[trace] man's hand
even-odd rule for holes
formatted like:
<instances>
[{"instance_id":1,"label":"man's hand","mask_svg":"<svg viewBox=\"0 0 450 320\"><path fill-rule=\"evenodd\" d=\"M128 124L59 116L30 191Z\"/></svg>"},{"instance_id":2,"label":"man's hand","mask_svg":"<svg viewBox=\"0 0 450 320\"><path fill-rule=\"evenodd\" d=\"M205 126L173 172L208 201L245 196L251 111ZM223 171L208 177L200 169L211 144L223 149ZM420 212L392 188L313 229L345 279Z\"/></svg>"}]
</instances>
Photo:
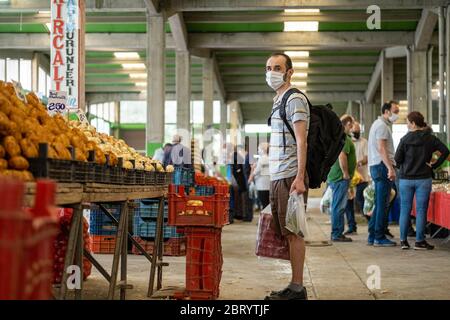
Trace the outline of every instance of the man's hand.
<instances>
[{"instance_id":1,"label":"man's hand","mask_svg":"<svg viewBox=\"0 0 450 320\"><path fill-rule=\"evenodd\" d=\"M350 177L348 173L343 173L343 179L346 180L350 180Z\"/></svg>"},{"instance_id":2,"label":"man's hand","mask_svg":"<svg viewBox=\"0 0 450 320\"><path fill-rule=\"evenodd\" d=\"M389 168L388 173L388 179L392 181L395 181L396 177L396 173L394 169L393 168Z\"/></svg>"},{"instance_id":3,"label":"man's hand","mask_svg":"<svg viewBox=\"0 0 450 320\"><path fill-rule=\"evenodd\" d=\"M290 194L294 192L294 191L298 193L296 194L302 194L306 192L306 188L304 183L304 179L302 179L298 177L296 177L291 186L290 193Z\"/></svg>"}]
</instances>

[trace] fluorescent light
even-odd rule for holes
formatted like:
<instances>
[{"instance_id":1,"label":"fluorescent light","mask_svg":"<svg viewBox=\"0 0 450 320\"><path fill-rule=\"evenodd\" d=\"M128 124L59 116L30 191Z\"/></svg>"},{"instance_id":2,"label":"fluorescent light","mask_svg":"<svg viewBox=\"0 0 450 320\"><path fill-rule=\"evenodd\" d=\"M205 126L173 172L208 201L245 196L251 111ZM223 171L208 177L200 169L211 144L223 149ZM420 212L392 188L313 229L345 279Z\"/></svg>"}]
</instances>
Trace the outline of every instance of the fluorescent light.
<instances>
[{"instance_id":1,"label":"fluorescent light","mask_svg":"<svg viewBox=\"0 0 450 320\"><path fill-rule=\"evenodd\" d=\"M311 32L318 31L319 27L319 22L317 21L296 21L292 22L290 21L288 22L284 22L284 31L288 32L295 31L304 31L308 32L309 31Z\"/></svg>"},{"instance_id":2,"label":"fluorescent light","mask_svg":"<svg viewBox=\"0 0 450 320\"><path fill-rule=\"evenodd\" d=\"M320 9L286 9L285 12L292 12L309 13L319 13L320 11Z\"/></svg>"},{"instance_id":3,"label":"fluorescent light","mask_svg":"<svg viewBox=\"0 0 450 320\"><path fill-rule=\"evenodd\" d=\"M296 86L302 87L306 87L307 86L307 82L303 81L293 81L292 84Z\"/></svg>"},{"instance_id":4,"label":"fluorescent light","mask_svg":"<svg viewBox=\"0 0 450 320\"><path fill-rule=\"evenodd\" d=\"M138 53L136 52L114 52L114 56L117 58L122 59L139 59L140 57Z\"/></svg>"},{"instance_id":5,"label":"fluorescent light","mask_svg":"<svg viewBox=\"0 0 450 320\"><path fill-rule=\"evenodd\" d=\"M135 85L138 86L147 86L147 82L136 82Z\"/></svg>"},{"instance_id":6,"label":"fluorescent light","mask_svg":"<svg viewBox=\"0 0 450 320\"><path fill-rule=\"evenodd\" d=\"M302 72L296 73L298 72L294 73L293 77L294 79L299 78L306 78L308 77L308 73Z\"/></svg>"},{"instance_id":7,"label":"fluorescent light","mask_svg":"<svg viewBox=\"0 0 450 320\"><path fill-rule=\"evenodd\" d=\"M147 74L145 73L133 73L135 74L131 73L133 74L129 74L129 77L133 79L145 79L147 78Z\"/></svg>"},{"instance_id":8,"label":"fluorescent light","mask_svg":"<svg viewBox=\"0 0 450 320\"><path fill-rule=\"evenodd\" d=\"M51 33L51 23L46 23L45 25L49 33L50 31Z\"/></svg>"},{"instance_id":9,"label":"fluorescent light","mask_svg":"<svg viewBox=\"0 0 450 320\"><path fill-rule=\"evenodd\" d=\"M40 10L39 9L38 14L51 14L51 11L47 10Z\"/></svg>"},{"instance_id":10,"label":"fluorescent light","mask_svg":"<svg viewBox=\"0 0 450 320\"><path fill-rule=\"evenodd\" d=\"M124 69L131 70L144 70L145 68L145 64L143 63L125 63L121 65Z\"/></svg>"},{"instance_id":11,"label":"fluorescent light","mask_svg":"<svg viewBox=\"0 0 450 320\"><path fill-rule=\"evenodd\" d=\"M293 62L293 67L296 68L308 68L309 64L308 62Z\"/></svg>"},{"instance_id":12,"label":"fluorescent light","mask_svg":"<svg viewBox=\"0 0 450 320\"><path fill-rule=\"evenodd\" d=\"M292 58L301 57L309 57L309 51L285 51L284 53L290 57Z\"/></svg>"}]
</instances>

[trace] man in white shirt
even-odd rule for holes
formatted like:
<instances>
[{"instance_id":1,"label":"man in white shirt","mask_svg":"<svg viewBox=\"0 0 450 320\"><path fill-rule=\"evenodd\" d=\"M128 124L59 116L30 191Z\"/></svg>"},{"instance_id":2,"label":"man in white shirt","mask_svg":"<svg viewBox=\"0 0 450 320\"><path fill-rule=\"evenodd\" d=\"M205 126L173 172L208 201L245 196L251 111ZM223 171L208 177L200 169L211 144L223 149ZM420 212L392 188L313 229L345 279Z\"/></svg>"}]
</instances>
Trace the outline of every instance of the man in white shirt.
<instances>
[{"instance_id":1,"label":"man in white shirt","mask_svg":"<svg viewBox=\"0 0 450 320\"><path fill-rule=\"evenodd\" d=\"M385 234L387 223L386 215L389 207L389 198L392 185L396 178L395 165L395 153L392 135L391 125L398 119L399 107L397 102L392 101L384 104L381 111L382 115L374 122L369 132L368 147L368 159L371 176L375 184L375 205L372 216L369 221L369 228L368 245L373 245L379 247L395 246L396 243L386 238Z\"/></svg>"}]
</instances>

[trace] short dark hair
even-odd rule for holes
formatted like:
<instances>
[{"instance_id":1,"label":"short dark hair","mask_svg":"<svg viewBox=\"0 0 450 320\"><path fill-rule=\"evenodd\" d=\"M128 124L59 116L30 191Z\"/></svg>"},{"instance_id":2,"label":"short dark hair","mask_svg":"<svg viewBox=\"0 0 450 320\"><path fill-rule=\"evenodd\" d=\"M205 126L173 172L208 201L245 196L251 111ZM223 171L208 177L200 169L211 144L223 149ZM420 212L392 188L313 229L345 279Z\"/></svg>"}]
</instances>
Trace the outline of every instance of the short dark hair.
<instances>
[{"instance_id":1,"label":"short dark hair","mask_svg":"<svg viewBox=\"0 0 450 320\"><path fill-rule=\"evenodd\" d=\"M424 116L421 113L417 111L412 111L414 112L410 112L407 116L408 121L412 123L415 123L415 125L421 128L424 128L428 126L424 120Z\"/></svg>"},{"instance_id":2,"label":"short dark hair","mask_svg":"<svg viewBox=\"0 0 450 320\"><path fill-rule=\"evenodd\" d=\"M283 56L285 58L286 62L286 69L288 70L293 68L293 65L292 60L287 54L280 52L274 52L276 53L272 53L270 57Z\"/></svg>"},{"instance_id":3,"label":"short dark hair","mask_svg":"<svg viewBox=\"0 0 450 320\"><path fill-rule=\"evenodd\" d=\"M381 114L383 114L387 111L390 111L392 107L393 103L394 104L398 105L399 104L398 101L392 100L389 101L383 104L381 110Z\"/></svg>"}]
</instances>

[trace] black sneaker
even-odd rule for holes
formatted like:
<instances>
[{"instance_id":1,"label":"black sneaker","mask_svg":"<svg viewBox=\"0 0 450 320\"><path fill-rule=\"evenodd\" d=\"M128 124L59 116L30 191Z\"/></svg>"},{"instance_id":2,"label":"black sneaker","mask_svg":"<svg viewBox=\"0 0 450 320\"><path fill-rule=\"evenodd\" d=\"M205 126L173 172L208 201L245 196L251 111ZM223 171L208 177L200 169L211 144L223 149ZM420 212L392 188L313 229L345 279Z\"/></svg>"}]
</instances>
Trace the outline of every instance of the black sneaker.
<instances>
[{"instance_id":1,"label":"black sneaker","mask_svg":"<svg viewBox=\"0 0 450 320\"><path fill-rule=\"evenodd\" d=\"M331 239L333 242L352 242L352 239L343 235L342 235L339 238Z\"/></svg>"},{"instance_id":2,"label":"black sneaker","mask_svg":"<svg viewBox=\"0 0 450 320\"><path fill-rule=\"evenodd\" d=\"M408 241L404 240L406 241L401 241L401 248L402 250L406 250L410 249L410 245L409 245Z\"/></svg>"},{"instance_id":3,"label":"black sneaker","mask_svg":"<svg viewBox=\"0 0 450 320\"><path fill-rule=\"evenodd\" d=\"M296 292L288 288L278 292L271 292L274 293L269 296L266 296L264 300L308 300L306 288L303 287L303 290L299 292Z\"/></svg>"},{"instance_id":4,"label":"black sneaker","mask_svg":"<svg viewBox=\"0 0 450 320\"><path fill-rule=\"evenodd\" d=\"M356 235L358 234L356 230L351 231L353 230L346 230L348 231L344 232L344 235Z\"/></svg>"},{"instance_id":5,"label":"black sneaker","mask_svg":"<svg viewBox=\"0 0 450 320\"><path fill-rule=\"evenodd\" d=\"M434 246L429 244L424 240L425 241L417 242L415 243L414 250L433 250L434 248Z\"/></svg>"},{"instance_id":6,"label":"black sneaker","mask_svg":"<svg viewBox=\"0 0 450 320\"><path fill-rule=\"evenodd\" d=\"M385 235L391 239L395 238L394 237L394 235L388 230L386 230L385 233Z\"/></svg>"}]
</instances>

